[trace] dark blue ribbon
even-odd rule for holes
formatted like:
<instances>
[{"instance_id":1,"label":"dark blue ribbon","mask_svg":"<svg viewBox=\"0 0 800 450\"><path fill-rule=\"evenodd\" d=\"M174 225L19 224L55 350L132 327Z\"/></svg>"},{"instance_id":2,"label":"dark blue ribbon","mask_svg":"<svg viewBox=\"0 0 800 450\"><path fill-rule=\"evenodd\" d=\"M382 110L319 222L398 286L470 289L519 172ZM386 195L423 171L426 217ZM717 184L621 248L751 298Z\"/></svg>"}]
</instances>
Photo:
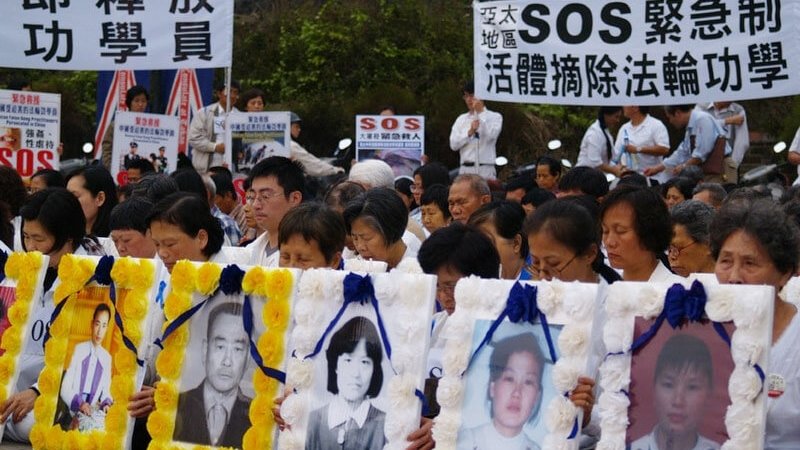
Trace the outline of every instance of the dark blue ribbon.
<instances>
[{"instance_id":1,"label":"dark blue ribbon","mask_svg":"<svg viewBox=\"0 0 800 450\"><path fill-rule=\"evenodd\" d=\"M5 266L7 262L8 256L7 252L0 251L0 283L4 280L6 276L5 271Z\"/></svg>"},{"instance_id":2,"label":"dark blue ribbon","mask_svg":"<svg viewBox=\"0 0 800 450\"><path fill-rule=\"evenodd\" d=\"M320 352L327 336L334 328L342 316L349 305L353 303L358 303L362 305L371 304L375 311L380 335L387 354L387 358L391 361L391 347L383 322L379 309L378 302L375 296L374 289L371 279L369 275L361 276L354 273L350 273L344 278L343 285L344 300L341 307L316 344L313 352L305 357L304 359L312 358Z\"/></svg>"},{"instance_id":3,"label":"dark blue ribbon","mask_svg":"<svg viewBox=\"0 0 800 450\"><path fill-rule=\"evenodd\" d=\"M506 317L513 323L519 323L526 322L533 325L538 317L546 339L551 360L555 363L557 359L555 348L548 326L545 314L538 309L537 300L537 288L533 285L515 283L510 292L504 309L490 327L483 339L470 358L467 369L470 367L484 346L490 342L494 333Z\"/></svg>"},{"instance_id":4,"label":"dark blue ribbon","mask_svg":"<svg viewBox=\"0 0 800 450\"><path fill-rule=\"evenodd\" d=\"M212 294L188 310L182 313L167 325L162 335L162 337L155 340L153 343L163 349L163 342L175 331L187 321L208 302L216 296L219 291L218 287Z\"/></svg>"},{"instance_id":5,"label":"dark blue ribbon","mask_svg":"<svg viewBox=\"0 0 800 450\"><path fill-rule=\"evenodd\" d=\"M429 406L426 398L423 392L418 389L415 389L414 393L417 398L421 401L422 405L422 416L427 416L429 413Z\"/></svg>"},{"instance_id":6,"label":"dark blue ribbon","mask_svg":"<svg viewBox=\"0 0 800 450\"><path fill-rule=\"evenodd\" d=\"M248 336L249 344L250 354L253 359L262 372L267 376L276 380L285 385L286 375L284 372L265 366L262 358L252 337L253 329L253 313L249 294L244 296L243 321L244 328ZM234 265L229 267L238 267Z\"/></svg>"},{"instance_id":7,"label":"dark blue ribbon","mask_svg":"<svg viewBox=\"0 0 800 450\"><path fill-rule=\"evenodd\" d=\"M234 295L242 292L242 282L245 275L245 272L236 265L232 264L225 267L222 271L220 276L219 287L222 292L227 295Z\"/></svg>"}]
</instances>

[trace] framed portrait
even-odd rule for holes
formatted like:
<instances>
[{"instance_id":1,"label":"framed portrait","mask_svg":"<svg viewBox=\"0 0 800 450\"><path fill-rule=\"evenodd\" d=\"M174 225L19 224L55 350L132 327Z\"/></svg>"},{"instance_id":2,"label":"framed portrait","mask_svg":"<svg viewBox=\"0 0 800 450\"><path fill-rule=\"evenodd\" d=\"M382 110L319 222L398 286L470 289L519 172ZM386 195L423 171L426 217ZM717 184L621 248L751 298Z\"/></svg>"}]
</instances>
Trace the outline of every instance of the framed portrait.
<instances>
[{"instance_id":1,"label":"framed portrait","mask_svg":"<svg viewBox=\"0 0 800 450\"><path fill-rule=\"evenodd\" d=\"M552 282L520 282L508 280L491 280L469 277L459 281L455 289L456 310L445 322L441 335L446 339L442 362L442 377L438 382L437 399L442 409L434 422L434 440L444 448L493 450L502 441L505 448L524 449L567 448L577 445L582 413L567 399L586 369L597 286L592 284Z\"/></svg>"},{"instance_id":2,"label":"framed portrait","mask_svg":"<svg viewBox=\"0 0 800 450\"><path fill-rule=\"evenodd\" d=\"M422 394L435 289L435 276L397 272L369 274L319 269L305 271L299 284L295 328L292 335L293 356L287 366L287 389L293 389L281 406L281 415L288 425L279 435L280 449L323 449L356 448L364 450L407 447L406 436L419 427L422 410Z\"/></svg>"},{"instance_id":3,"label":"framed portrait","mask_svg":"<svg viewBox=\"0 0 800 450\"><path fill-rule=\"evenodd\" d=\"M0 403L5 402L8 397L16 392L19 375L18 363L27 337L31 332L33 312L35 305L35 299L40 298L42 294L44 274L47 268L49 258L37 252L15 252L8 255L0 251L0 273L2 277L0 284ZM0 440L2 440L5 424L0 422Z\"/></svg>"},{"instance_id":4,"label":"framed portrait","mask_svg":"<svg viewBox=\"0 0 800 450\"><path fill-rule=\"evenodd\" d=\"M49 330L45 337L45 367L39 377L40 394L34 406L35 424L29 437L34 448L83 448L90 442L99 443L104 448L128 448L133 424L127 410L129 397L140 388L144 372L142 357L146 351L143 339L152 317L150 310L154 306L156 266L152 260L142 259L65 255L60 262L58 272L60 281L55 290L54 300L56 304Z\"/></svg>"},{"instance_id":5,"label":"framed portrait","mask_svg":"<svg viewBox=\"0 0 800 450\"><path fill-rule=\"evenodd\" d=\"M609 287L603 341L608 353L599 369L601 394L597 405L602 435L597 448L616 448L621 446L635 450L666 447L718 449L723 446L735 448L762 448L766 409L764 379L771 339L774 289L766 286L724 285L695 279L679 284L615 283Z\"/></svg>"},{"instance_id":6,"label":"framed portrait","mask_svg":"<svg viewBox=\"0 0 800 450\"><path fill-rule=\"evenodd\" d=\"M276 430L271 411L274 399L279 396L286 356L286 338L291 331L290 320L298 271L257 267L224 266L209 262L200 264L182 260L174 267L164 309L167 320L156 367L161 379L156 388L156 411L150 415L147 425L156 448L238 448L249 449L272 448Z\"/></svg>"}]
</instances>

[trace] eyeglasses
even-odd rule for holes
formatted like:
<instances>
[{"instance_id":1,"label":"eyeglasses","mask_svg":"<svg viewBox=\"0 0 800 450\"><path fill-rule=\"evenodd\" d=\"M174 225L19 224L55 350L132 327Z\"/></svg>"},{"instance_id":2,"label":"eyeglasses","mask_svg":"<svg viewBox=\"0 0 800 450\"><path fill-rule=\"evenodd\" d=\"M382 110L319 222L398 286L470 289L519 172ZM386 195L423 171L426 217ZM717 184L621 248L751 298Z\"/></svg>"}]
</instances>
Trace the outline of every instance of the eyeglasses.
<instances>
[{"instance_id":1,"label":"eyeglasses","mask_svg":"<svg viewBox=\"0 0 800 450\"><path fill-rule=\"evenodd\" d=\"M576 254L560 267L548 265L544 262L538 266L533 262L526 267L528 269L535 279L560 278L563 271L579 256Z\"/></svg>"},{"instance_id":2,"label":"eyeglasses","mask_svg":"<svg viewBox=\"0 0 800 450\"><path fill-rule=\"evenodd\" d=\"M688 248L697 243L697 241L694 241L682 247L678 247L674 245L670 245L668 248L668 255L673 257L676 258L680 256L681 252Z\"/></svg>"},{"instance_id":3,"label":"eyeglasses","mask_svg":"<svg viewBox=\"0 0 800 450\"><path fill-rule=\"evenodd\" d=\"M252 199L253 203L257 202L262 203L260 202L265 202L282 194L284 194L280 192L266 189L256 192Z\"/></svg>"}]
</instances>

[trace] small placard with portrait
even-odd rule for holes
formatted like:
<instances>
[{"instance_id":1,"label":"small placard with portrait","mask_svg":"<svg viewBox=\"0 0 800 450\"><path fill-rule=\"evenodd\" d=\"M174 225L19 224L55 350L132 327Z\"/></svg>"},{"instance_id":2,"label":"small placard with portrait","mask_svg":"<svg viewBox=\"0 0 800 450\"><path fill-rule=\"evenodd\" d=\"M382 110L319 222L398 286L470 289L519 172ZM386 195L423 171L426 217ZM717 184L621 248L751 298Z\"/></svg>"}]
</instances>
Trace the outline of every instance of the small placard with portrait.
<instances>
[{"instance_id":1,"label":"small placard with portrait","mask_svg":"<svg viewBox=\"0 0 800 450\"><path fill-rule=\"evenodd\" d=\"M24 384L31 380L19 379L22 368L21 360L27 357L26 353L28 342L32 348L43 335L47 319L42 319L35 312L44 310L42 296L45 273L47 269L49 257L35 252L26 253L20 252L9 254L0 252L0 404L4 403L13 395L19 391L18 384ZM0 423L0 441L5 431L5 423ZM41 352L41 345L37 351Z\"/></svg>"},{"instance_id":2,"label":"small placard with portrait","mask_svg":"<svg viewBox=\"0 0 800 450\"><path fill-rule=\"evenodd\" d=\"M154 309L156 264L152 260L64 255L59 264L59 280L51 300L56 304L49 327L44 336L44 367L38 379L39 396L34 407L36 424L31 431L30 438L34 448L84 447L91 441L108 448L120 448L129 445L134 423L127 409L130 397L140 389L144 375L145 335L153 316L150 311Z\"/></svg>"},{"instance_id":3,"label":"small placard with portrait","mask_svg":"<svg viewBox=\"0 0 800 450\"><path fill-rule=\"evenodd\" d=\"M163 348L155 365L161 378L156 388L156 411L148 418L148 428L155 444L181 448L272 448L276 431L270 410L275 399L280 395L287 348L285 343L291 331L291 319L296 281L300 271L231 265L225 266L209 262L201 264L182 261L175 266L171 275L171 287L164 308L167 321L164 328Z\"/></svg>"},{"instance_id":4,"label":"small placard with portrait","mask_svg":"<svg viewBox=\"0 0 800 450\"><path fill-rule=\"evenodd\" d=\"M407 447L406 437L420 427L425 369L435 291L435 276L396 272L371 274L315 269L304 272L299 286L295 328L292 337L293 356L288 365L286 387L296 393L285 398L281 407L281 415L288 426L280 434L281 448L345 449L375 449Z\"/></svg>"},{"instance_id":5,"label":"small placard with portrait","mask_svg":"<svg viewBox=\"0 0 800 450\"><path fill-rule=\"evenodd\" d=\"M600 386L602 393L598 407L602 432L601 445L622 445L633 450L660 448L698 448L716 450L727 444L739 448L762 448L766 409L764 383L770 344L774 292L772 287L720 285L716 282L686 281L682 284L616 283L609 287L603 339L607 353L600 368Z\"/></svg>"},{"instance_id":6,"label":"small placard with portrait","mask_svg":"<svg viewBox=\"0 0 800 450\"><path fill-rule=\"evenodd\" d=\"M531 449L561 448L577 441L585 405L571 402L570 397L587 367L597 286L592 284L552 282L523 282L504 280L488 280L472 277L458 281L455 291L456 311L446 320L441 335L446 341L440 363L443 376L438 382L437 399L442 409L435 421L433 432L437 444L447 448L487 450L497 448Z\"/></svg>"}]
</instances>

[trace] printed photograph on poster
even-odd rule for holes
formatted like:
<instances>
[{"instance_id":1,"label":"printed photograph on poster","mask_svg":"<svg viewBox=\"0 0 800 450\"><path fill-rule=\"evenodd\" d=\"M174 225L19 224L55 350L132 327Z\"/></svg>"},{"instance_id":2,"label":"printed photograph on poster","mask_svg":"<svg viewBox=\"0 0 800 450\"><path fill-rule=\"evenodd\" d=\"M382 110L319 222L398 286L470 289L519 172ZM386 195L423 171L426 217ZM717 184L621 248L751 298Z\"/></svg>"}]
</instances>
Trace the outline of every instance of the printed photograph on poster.
<instances>
[{"instance_id":1,"label":"printed photograph on poster","mask_svg":"<svg viewBox=\"0 0 800 450\"><path fill-rule=\"evenodd\" d=\"M359 305L349 307L339 321L338 326L323 345L324 357L315 359L317 378L312 390L311 411L308 418L308 429L306 437L306 448L333 448L344 443L350 448L381 450L385 443L384 429L386 421L386 412L389 407L388 398L388 385L393 376L392 366L381 341L374 312L370 307Z\"/></svg>"},{"instance_id":2,"label":"printed photograph on poster","mask_svg":"<svg viewBox=\"0 0 800 450\"><path fill-rule=\"evenodd\" d=\"M235 173L247 173L258 161L271 156L290 156L290 112L257 112L253 113L233 112L228 116L226 131L226 147L231 149Z\"/></svg>"},{"instance_id":3,"label":"printed photograph on poster","mask_svg":"<svg viewBox=\"0 0 800 450\"><path fill-rule=\"evenodd\" d=\"M118 112L115 118L111 169L112 175L119 185L127 184L128 170L132 168L138 169L138 161L148 161L158 173L171 173L177 168L179 120L177 117L157 114L126 112Z\"/></svg>"},{"instance_id":4,"label":"printed photograph on poster","mask_svg":"<svg viewBox=\"0 0 800 450\"><path fill-rule=\"evenodd\" d=\"M14 168L24 179L41 169L59 169L59 159L57 151L60 141L60 122L61 98L59 94L43 93L27 91L18 91L0 90L0 164Z\"/></svg>"},{"instance_id":5,"label":"printed photograph on poster","mask_svg":"<svg viewBox=\"0 0 800 450\"><path fill-rule=\"evenodd\" d=\"M663 325L653 338L643 347L634 352L631 359L630 407L628 415L630 423L626 443L631 450L645 450L665 447L666 442L696 442L696 448L717 449L729 438L724 421L726 412L731 403L728 386L734 363L728 345L717 333L709 321L703 323L689 323L677 329ZM634 340L651 328L655 321L637 317L635 321ZM736 328L731 322L723 325L730 337Z\"/></svg>"},{"instance_id":6,"label":"printed photograph on poster","mask_svg":"<svg viewBox=\"0 0 800 450\"><path fill-rule=\"evenodd\" d=\"M111 349L112 337L116 326L113 319L115 310L108 299L108 288L86 288L66 312L71 310L71 322L63 375L54 419L54 423L66 431L75 430L82 432L105 428L105 421L109 408L115 403L111 391L112 364Z\"/></svg>"},{"instance_id":7,"label":"printed photograph on poster","mask_svg":"<svg viewBox=\"0 0 800 450\"><path fill-rule=\"evenodd\" d=\"M457 441L457 449L475 449L488 450L494 447L500 438L513 440L514 448L538 449L547 432L542 411L557 393L548 387L552 384L552 371L554 362L550 359L544 334L540 325L516 324L506 321L497 328L490 343L482 349L466 373L466 388L461 414L462 422ZM475 352L493 321L489 320L477 320L475 324L471 349L471 355ZM561 327L550 326L552 340L557 341Z\"/></svg>"},{"instance_id":8,"label":"printed photograph on poster","mask_svg":"<svg viewBox=\"0 0 800 450\"><path fill-rule=\"evenodd\" d=\"M4 332L11 325L9 315L9 311L16 299L16 291L15 287L6 285L0 285L0 342L2 342L2 337ZM4 354L5 350L0 346L0 357Z\"/></svg>"},{"instance_id":9,"label":"printed photograph on poster","mask_svg":"<svg viewBox=\"0 0 800 450\"><path fill-rule=\"evenodd\" d=\"M254 398L253 375L255 364L250 355L248 335L243 327L243 296L233 297L220 293L206 304L190 321L189 341L186 350L186 355L196 355L195 359L186 357L181 375L173 441L201 445L241 448L244 434L252 426L249 414L250 405ZM257 340L264 326L252 337Z\"/></svg>"},{"instance_id":10,"label":"printed photograph on poster","mask_svg":"<svg viewBox=\"0 0 800 450\"><path fill-rule=\"evenodd\" d=\"M370 159L380 159L387 163L393 170L395 177L402 176L413 176L413 172L421 165L422 156L425 152L425 117L420 115L408 116L357 115L356 120L356 158L358 162Z\"/></svg>"}]
</instances>

